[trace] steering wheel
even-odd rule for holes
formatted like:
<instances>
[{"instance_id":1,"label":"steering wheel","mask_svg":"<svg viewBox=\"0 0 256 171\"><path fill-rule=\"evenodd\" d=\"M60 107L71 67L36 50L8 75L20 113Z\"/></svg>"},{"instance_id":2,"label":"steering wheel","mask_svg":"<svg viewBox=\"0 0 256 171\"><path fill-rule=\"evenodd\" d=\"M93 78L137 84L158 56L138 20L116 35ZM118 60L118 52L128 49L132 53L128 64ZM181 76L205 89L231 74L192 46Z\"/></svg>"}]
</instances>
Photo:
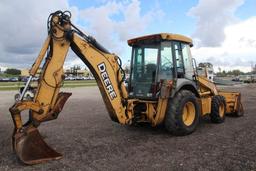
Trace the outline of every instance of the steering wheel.
<instances>
[{"instance_id":1,"label":"steering wheel","mask_svg":"<svg viewBox=\"0 0 256 171\"><path fill-rule=\"evenodd\" d=\"M170 61L169 61L165 63L161 66L161 70L164 71L170 71L173 65L174 64Z\"/></svg>"},{"instance_id":2,"label":"steering wheel","mask_svg":"<svg viewBox=\"0 0 256 171\"><path fill-rule=\"evenodd\" d=\"M171 60L169 60L171 59L165 56L161 56L162 59L164 59L164 63L162 64L161 69L163 71L170 71L173 66L173 64Z\"/></svg>"}]
</instances>

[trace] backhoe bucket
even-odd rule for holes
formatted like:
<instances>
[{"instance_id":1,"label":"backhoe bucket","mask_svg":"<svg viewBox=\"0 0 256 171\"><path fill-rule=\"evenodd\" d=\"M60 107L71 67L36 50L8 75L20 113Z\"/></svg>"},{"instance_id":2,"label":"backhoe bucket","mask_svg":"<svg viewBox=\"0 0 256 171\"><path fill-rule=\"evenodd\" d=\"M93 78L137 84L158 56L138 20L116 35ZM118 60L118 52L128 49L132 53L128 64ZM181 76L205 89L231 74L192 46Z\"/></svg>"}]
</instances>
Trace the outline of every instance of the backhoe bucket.
<instances>
[{"instance_id":1,"label":"backhoe bucket","mask_svg":"<svg viewBox=\"0 0 256 171\"><path fill-rule=\"evenodd\" d=\"M51 160L56 160L62 158L62 155L54 150L50 147L47 144L43 139L40 134L38 130L34 127L32 126L28 126L30 127L25 128L21 131L14 133L13 138L13 147L17 155L22 162L29 165L37 164Z\"/></svg>"}]
</instances>

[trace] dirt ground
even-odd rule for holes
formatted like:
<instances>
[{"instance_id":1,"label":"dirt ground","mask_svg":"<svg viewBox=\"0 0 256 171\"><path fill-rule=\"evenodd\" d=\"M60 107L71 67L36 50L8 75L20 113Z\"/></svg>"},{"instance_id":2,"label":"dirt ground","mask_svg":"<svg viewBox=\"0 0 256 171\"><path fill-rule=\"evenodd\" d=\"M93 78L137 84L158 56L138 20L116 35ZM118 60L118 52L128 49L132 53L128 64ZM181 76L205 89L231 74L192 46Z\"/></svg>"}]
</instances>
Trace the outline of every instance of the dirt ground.
<instances>
[{"instance_id":1,"label":"dirt ground","mask_svg":"<svg viewBox=\"0 0 256 171\"><path fill-rule=\"evenodd\" d=\"M26 166L21 164L17 159L12 151L11 144L11 136L13 128L12 121L8 109L13 103L13 97L16 91L4 91L0 92L0 170L108 170L219 170L256 170L256 86L248 85L237 87L226 87L225 89L238 91L242 92L243 102L245 110L245 116L240 118L227 117L225 123L221 124L212 124L207 117L203 118L196 131L192 134L187 136L179 137L172 136L162 128L152 128L148 125L134 126L123 126L111 121L106 110L97 87L89 87L69 89L63 90L74 92L57 120L46 123L40 126L40 131L45 140L49 144L59 152L63 154L63 159L33 166Z\"/></svg>"}]
</instances>

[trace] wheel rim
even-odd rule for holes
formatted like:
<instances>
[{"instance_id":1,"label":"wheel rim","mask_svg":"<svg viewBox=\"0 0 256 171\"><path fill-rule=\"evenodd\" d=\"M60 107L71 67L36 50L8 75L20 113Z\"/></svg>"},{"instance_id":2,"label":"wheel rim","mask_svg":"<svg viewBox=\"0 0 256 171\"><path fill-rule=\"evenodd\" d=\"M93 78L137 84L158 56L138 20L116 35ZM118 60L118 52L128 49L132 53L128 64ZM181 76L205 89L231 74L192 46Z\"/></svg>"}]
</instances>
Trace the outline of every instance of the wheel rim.
<instances>
[{"instance_id":1,"label":"wheel rim","mask_svg":"<svg viewBox=\"0 0 256 171\"><path fill-rule=\"evenodd\" d=\"M224 117L225 109L223 108L225 108L223 103L222 102L219 106L219 114L222 119Z\"/></svg>"},{"instance_id":2,"label":"wheel rim","mask_svg":"<svg viewBox=\"0 0 256 171\"><path fill-rule=\"evenodd\" d=\"M188 102L184 105L182 117L183 121L183 123L187 126L188 126L192 125L195 119L196 113L195 106L192 102Z\"/></svg>"}]
</instances>

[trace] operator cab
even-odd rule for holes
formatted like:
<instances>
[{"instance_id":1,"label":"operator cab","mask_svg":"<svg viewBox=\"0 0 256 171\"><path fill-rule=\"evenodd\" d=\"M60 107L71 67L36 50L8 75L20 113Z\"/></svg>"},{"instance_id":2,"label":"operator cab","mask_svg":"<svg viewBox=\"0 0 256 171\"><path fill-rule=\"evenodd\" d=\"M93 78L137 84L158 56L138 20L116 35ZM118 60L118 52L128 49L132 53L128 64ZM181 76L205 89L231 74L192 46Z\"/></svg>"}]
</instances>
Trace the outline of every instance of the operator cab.
<instances>
[{"instance_id":1,"label":"operator cab","mask_svg":"<svg viewBox=\"0 0 256 171\"><path fill-rule=\"evenodd\" d=\"M176 34L172 34L162 33L161 34L157 34L140 37L128 40L128 44L132 47L132 55L130 75L129 85L128 88L130 98L149 99L157 99L160 91L161 83L165 80L173 80L178 78L193 79L193 73L192 59L190 51L190 47L193 47L191 38Z\"/></svg>"}]
</instances>

